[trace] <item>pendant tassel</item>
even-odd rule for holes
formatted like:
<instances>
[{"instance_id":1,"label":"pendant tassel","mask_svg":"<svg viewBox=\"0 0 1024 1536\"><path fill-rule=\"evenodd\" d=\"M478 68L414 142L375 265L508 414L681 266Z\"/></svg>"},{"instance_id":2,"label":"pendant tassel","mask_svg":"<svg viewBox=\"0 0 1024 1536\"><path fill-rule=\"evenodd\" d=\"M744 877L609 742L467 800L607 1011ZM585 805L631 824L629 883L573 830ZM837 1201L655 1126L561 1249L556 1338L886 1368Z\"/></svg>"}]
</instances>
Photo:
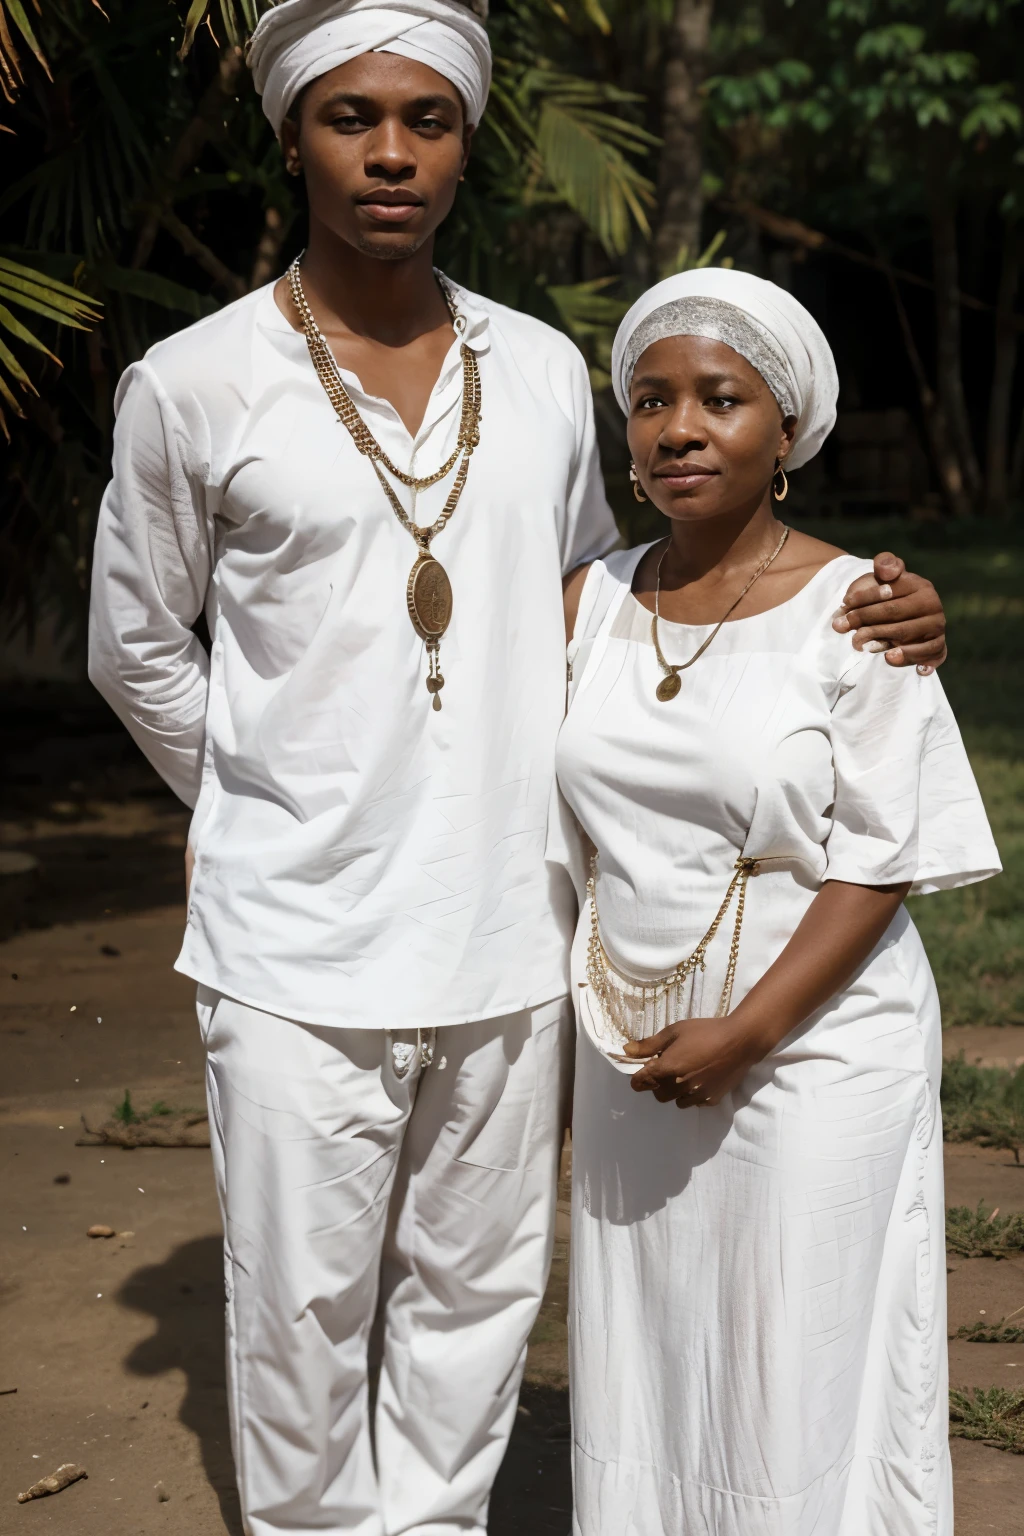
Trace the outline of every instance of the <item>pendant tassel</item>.
<instances>
[{"instance_id":1,"label":"pendant tassel","mask_svg":"<svg viewBox=\"0 0 1024 1536\"><path fill-rule=\"evenodd\" d=\"M440 711L442 707L440 696L440 690L444 685L444 678L439 669L439 640L425 642L428 656L428 675L426 681L427 690L432 694L432 707L434 711Z\"/></svg>"}]
</instances>

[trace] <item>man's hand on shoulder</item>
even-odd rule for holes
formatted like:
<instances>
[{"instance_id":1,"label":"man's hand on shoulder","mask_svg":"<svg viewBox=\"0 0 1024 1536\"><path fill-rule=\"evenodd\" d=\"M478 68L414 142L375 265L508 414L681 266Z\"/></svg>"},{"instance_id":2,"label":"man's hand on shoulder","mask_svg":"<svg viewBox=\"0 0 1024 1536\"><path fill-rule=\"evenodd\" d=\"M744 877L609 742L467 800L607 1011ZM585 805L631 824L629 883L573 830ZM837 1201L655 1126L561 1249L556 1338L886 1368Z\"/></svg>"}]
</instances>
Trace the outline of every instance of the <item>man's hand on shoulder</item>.
<instances>
[{"instance_id":1,"label":"man's hand on shoulder","mask_svg":"<svg viewBox=\"0 0 1024 1536\"><path fill-rule=\"evenodd\" d=\"M874 574L862 576L851 584L833 620L833 628L840 633L853 632L853 645L859 650L885 650L887 663L895 667L916 666L920 675L929 675L946 660L945 615L937 589L927 579L908 571L900 558L888 551L874 557Z\"/></svg>"}]
</instances>

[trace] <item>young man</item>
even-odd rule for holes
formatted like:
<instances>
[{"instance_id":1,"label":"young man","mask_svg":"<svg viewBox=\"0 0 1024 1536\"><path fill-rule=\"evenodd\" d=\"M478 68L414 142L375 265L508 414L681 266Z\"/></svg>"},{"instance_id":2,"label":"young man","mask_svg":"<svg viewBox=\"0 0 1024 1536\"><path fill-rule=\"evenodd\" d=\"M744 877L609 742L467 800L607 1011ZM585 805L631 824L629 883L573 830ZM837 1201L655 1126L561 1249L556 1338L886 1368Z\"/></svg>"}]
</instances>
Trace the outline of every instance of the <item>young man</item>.
<instances>
[{"instance_id":1,"label":"young man","mask_svg":"<svg viewBox=\"0 0 1024 1536\"><path fill-rule=\"evenodd\" d=\"M566 962L575 909L567 879L544 855L555 742L565 699L560 577L616 541L598 467L587 369L571 342L538 322L437 280L431 262L434 232L450 208L487 95L491 66L484 27L457 0L286 0L263 19L250 50L255 79L292 171L306 175L310 242L297 272L158 345L121 380L113 480L102 508L95 563L90 674L159 771L194 811L195 866L180 970L198 980L217 1178L225 1225L231 1422L247 1532L483 1536L489 1492L511 1429L526 1346L548 1272L570 1047ZM906 661L925 661L942 647L935 592L892 563L895 601L853 617L897 619ZM379 1314L384 1349L372 1437L368 1405L367 1340ZM190 627L203 610L214 642L209 661Z\"/></svg>"}]
</instances>

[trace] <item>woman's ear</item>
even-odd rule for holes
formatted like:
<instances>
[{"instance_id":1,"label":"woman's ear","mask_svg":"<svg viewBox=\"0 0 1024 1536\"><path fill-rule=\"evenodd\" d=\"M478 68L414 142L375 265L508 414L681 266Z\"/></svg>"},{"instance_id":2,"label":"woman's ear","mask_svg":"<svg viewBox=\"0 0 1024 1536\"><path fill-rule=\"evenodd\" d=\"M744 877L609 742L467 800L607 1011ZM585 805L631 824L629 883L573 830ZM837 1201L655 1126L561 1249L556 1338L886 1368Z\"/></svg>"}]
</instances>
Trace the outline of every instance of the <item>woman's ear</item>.
<instances>
[{"instance_id":1,"label":"woman's ear","mask_svg":"<svg viewBox=\"0 0 1024 1536\"><path fill-rule=\"evenodd\" d=\"M794 436L799 420L794 416L790 415L783 420L776 452L776 458L779 464L783 464L792 449Z\"/></svg>"}]
</instances>

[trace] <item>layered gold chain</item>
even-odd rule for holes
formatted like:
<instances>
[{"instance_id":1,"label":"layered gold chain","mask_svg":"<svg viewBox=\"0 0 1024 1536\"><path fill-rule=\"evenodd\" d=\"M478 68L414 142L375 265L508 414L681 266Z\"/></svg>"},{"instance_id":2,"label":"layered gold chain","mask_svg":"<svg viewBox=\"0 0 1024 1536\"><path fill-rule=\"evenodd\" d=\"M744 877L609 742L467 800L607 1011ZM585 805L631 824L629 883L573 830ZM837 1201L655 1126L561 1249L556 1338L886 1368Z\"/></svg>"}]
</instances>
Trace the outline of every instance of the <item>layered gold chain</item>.
<instances>
[{"instance_id":1,"label":"layered gold chain","mask_svg":"<svg viewBox=\"0 0 1024 1536\"><path fill-rule=\"evenodd\" d=\"M694 950L668 974L647 981L626 975L610 961L602 941L596 892L597 854L593 854L587 888L590 904L590 936L587 955L587 981L611 1030L623 1041L644 1039L688 1014L679 1012L684 1006L683 993L696 973L705 969L707 953L736 895L736 913L725 978L715 1017L723 1017L730 1012L748 880L759 872L759 860L741 857L735 862L733 879L710 926Z\"/></svg>"},{"instance_id":2,"label":"layered gold chain","mask_svg":"<svg viewBox=\"0 0 1024 1536\"><path fill-rule=\"evenodd\" d=\"M436 274L460 342L463 379L461 419L456 447L447 460L433 473L424 477L412 476L394 463L363 420L344 383L338 363L307 302L300 278L301 253L288 268L287 277L292 298L302 323L310 356L320 381L341 423L347 428L358 451L368 458L396 517L415 541L420 554L410 573L406 592L407 606L413 627L425 644L428 656L427 691L433 695L433 709L441 709L440 692L445 683L439 667L440 640L450 623L453 603L451 586L446 572L430 551L431 540L445 528L458 504L467 480L470 459L480 440L481 384L477 354L462 340L467 325L442 274ZM430 525L420 526L407 514L384 471L416 492L440 482L455 466L461 455L455 478L439 516Z\"/></svg>"},{"instance_id":3,"label":"layered gold chain","mask_svg":"<svg viewBox=\"0 0 1024 1536\"><path fill-rule=\"evenodd\" d=\"M774 549L759 565L734 601L693 655L682 663L669 663L663 653L659 638L661 580L662 568L672 542L669 540L659 560L656 573L655 606L651 626L652 640L659 666L664 674L656 689L656 696L659 701L668 702L679 693L681 686L679 674L694 665L708 649L737 606L780 553L791 531L784 525L780 539Z\"/></svg>"}]
</instances>

